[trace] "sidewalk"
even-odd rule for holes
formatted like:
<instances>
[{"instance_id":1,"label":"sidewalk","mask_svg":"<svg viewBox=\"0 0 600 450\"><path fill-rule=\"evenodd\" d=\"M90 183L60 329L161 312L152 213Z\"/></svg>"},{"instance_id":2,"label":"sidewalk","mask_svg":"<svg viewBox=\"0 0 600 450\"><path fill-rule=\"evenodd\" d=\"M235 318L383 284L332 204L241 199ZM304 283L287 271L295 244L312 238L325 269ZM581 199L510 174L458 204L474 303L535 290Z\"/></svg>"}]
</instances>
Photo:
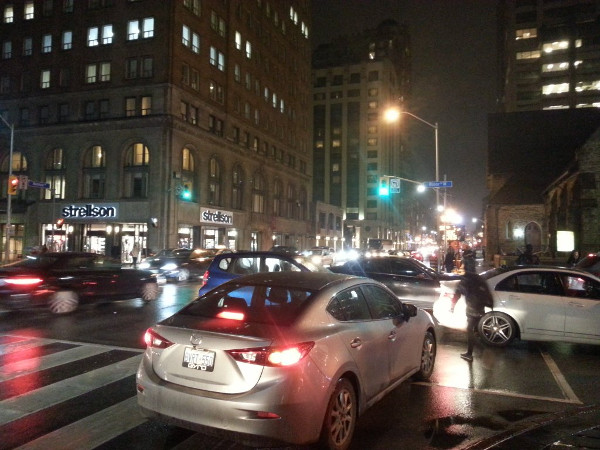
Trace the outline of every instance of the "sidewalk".
<instances>
[{"instance_id":1,"label":"sidewalk","mask_svg":"<svg viewBox=\"0 0 600 450\"><path fill-rule=\"evenodd\" d=\"M600 405L591 405L577 408L570 408L561 412L543 415L525 420L516 424L511 429L463 448L463 450L475 450L498 449L504 450L527 449L553 450L564 449L600 449Z\"/></svg>"}]
</instances>

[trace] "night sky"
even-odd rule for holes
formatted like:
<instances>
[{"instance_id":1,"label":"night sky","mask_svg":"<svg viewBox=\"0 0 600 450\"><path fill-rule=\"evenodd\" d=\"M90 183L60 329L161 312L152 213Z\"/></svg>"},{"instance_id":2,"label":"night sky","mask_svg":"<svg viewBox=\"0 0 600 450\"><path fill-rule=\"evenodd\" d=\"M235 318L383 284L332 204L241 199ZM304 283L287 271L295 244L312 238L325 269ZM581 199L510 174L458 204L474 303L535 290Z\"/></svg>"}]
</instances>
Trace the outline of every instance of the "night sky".
<instances>
[{"instance_id":1,"label":"night sky","mask_svg":"<svg viewBox=\"0 0 600 450\"><path fill-rule=\"evenodd\" d=\"M485 186L487 142L487 114L495 112L496 86L496 0L312 0L313 13L312 36L314 46L331 40L339 35L352 34L375 27L382 21L389 18L408 25L411 39L413 92L409 111L431 123L439 123L439 164L440 178L453 181L453 188L447 190L447 204L457 210L463 217L468 230L472 229L472 217L482 217L484 197L488 194ZM434 129L406 115L402 119L413 122L407 124L410 135L409 145L415 156L415 177L421 181L433 181L435 177L435 148Z\"/></svg>"}]
</instances>

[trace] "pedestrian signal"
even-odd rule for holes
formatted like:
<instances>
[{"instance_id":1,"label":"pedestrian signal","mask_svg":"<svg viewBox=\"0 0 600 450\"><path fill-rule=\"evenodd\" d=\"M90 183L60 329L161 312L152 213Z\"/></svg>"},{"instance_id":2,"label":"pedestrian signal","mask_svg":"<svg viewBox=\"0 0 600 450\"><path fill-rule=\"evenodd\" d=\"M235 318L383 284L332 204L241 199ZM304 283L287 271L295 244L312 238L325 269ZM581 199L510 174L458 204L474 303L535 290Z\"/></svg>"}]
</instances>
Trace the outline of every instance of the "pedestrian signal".
<instances>
[{"instance_id":1,"label":"pedestrian signal","mask_svg":"<svg viewBox=\"0 0 600 450\"><path fill-rule=\"evenodd\" d=\"M11 195L16 195L18 190L19 180L17 176L13 175L11 175L8 180L8 194Z\"/></svg>"}]
</instances>

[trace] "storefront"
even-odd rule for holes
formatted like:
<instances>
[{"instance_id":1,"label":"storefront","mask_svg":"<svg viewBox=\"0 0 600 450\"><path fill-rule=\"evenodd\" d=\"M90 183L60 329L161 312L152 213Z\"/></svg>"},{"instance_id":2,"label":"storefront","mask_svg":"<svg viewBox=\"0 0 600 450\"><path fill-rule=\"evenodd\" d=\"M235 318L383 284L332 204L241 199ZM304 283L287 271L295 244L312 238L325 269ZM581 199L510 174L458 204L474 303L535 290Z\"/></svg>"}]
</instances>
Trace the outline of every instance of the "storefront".
<instances>
[{"instance_id":1,"label":"storefront","mask_svg":"<svg viewBox=\"0 0 600 450\"><path fill-rule=\"evenodd\" d=\"M220 246L224 246L230 249L238 249L238 235L237 231L234 227L234 216L232 212L206 208L201 208L200 213L200 223L201 221L200 237L201 247L206 248L214 248Z\"/></svg>"}]
</instances>

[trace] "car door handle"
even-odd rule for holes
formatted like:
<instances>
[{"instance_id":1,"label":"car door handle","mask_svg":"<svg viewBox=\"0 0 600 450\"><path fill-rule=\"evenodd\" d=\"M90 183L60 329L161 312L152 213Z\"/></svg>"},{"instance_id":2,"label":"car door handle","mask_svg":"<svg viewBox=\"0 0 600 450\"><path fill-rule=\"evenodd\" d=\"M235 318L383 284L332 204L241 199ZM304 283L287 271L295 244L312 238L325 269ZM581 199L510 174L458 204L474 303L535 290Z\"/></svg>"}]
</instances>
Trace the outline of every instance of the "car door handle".
<instances>
[{"instance_id":1,"label":"car door handle","mask_svg":"<svg viewBox=\"0 0 600 450\"><path fill-rule=\"evenodd\" d=\"M351 348L357 348L361 346L362 346L362 342L360 338L354 338L351 342L350 344Z\"/></svg>"}]
</instances>

